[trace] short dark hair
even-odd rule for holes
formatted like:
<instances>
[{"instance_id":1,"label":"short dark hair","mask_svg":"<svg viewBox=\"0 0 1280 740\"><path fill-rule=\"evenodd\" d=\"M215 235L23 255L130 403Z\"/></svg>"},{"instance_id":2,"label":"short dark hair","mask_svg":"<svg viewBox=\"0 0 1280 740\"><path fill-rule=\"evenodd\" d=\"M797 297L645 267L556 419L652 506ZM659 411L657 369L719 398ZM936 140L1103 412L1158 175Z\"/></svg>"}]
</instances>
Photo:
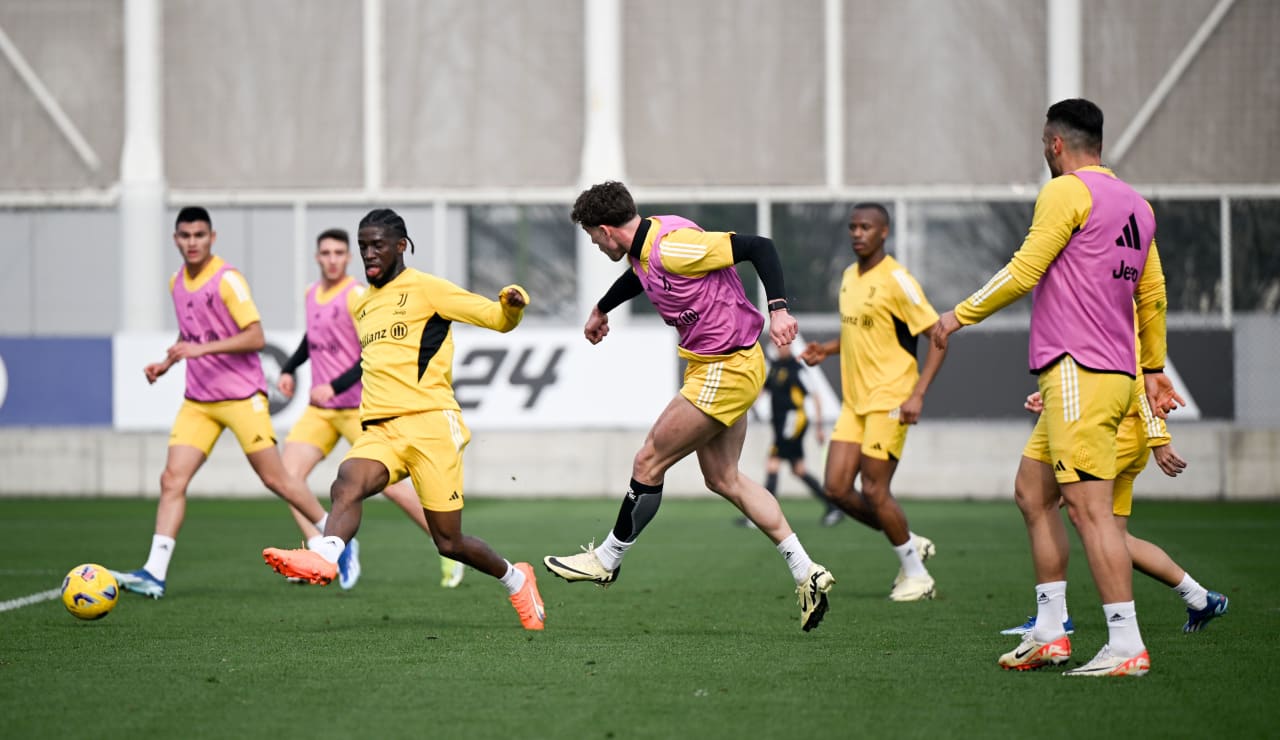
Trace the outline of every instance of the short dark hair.
<instances>
[{"instance_id":1,"label":"short dark hair","mask_svg":"<svg viewBox=\"0 0 1280 740\"><path fill-rule=\"evenodd\" d=\"M1099 107L1091 101L1081 98L1073 98L1060 101L1050 106L1046 115L1046 123L1052 126L1068 145L1071 149L1097 154L1102 154L1104 114Z\"/></svg>"},{"instance_id":2,"label":"short dark hair","mask_svg":"<svg viewBox=\"0 0 1280 740\"><path fill-rule=\"evenodd\" d=\"M413 240L407 235L407 229L404 219L392 209L382 208L372 210L363 217L359 224L359 229L369 226L387 229L393 238L398 239L403 238L409 242L411 253L415 246Z\"/></svg>"},{"instance_id":3,"label":"short dark hair","mask_svg":"<svg viewBox=\"0 0 1280 740\"><path fill-rule=\"evenodd\" d=\"M636 204L625 185L617 181L606 181L583 191L576 200L571 213L571 221L586 227L594 227L603 225L620 226L630 221L638 215Z\"/></svg>"},{"instance_id":4,"label":"short dark hair","mask_svg":"<svg viewBox=\"0 0 1280 740\"><path fill-rule=\"evenodd\" d=\"M202 221L212 226L211 218L208 212L204 207L198 206L186 206L180 210L175 221L175 229L181 224Z\"/></svg>"},{"instance_id":5,"label":"short dark hair","mask_svg":"<svg viewBox=\"0 0 1280 740\"><path fill-rule=\"evenodd\" d=\"M330 239L339 241L349 246L350 242L349 236L346 230L339 228L330 228L320 233L316 239L317 247L324 239Z\"/></svg>"},{"instance_id":6,"label":"short dark hair","mask_svg":"<svg viewBox=\"0 0 1280 740\"><path fill-rule=\"evenodd\" d=\"M886 207L880 203L876 202L859 202L852 207L851 211L864 210L873 210L878 212L881 216L886 226L890 226L891 222L889 213Z\"/></svg>"}]
</instances>

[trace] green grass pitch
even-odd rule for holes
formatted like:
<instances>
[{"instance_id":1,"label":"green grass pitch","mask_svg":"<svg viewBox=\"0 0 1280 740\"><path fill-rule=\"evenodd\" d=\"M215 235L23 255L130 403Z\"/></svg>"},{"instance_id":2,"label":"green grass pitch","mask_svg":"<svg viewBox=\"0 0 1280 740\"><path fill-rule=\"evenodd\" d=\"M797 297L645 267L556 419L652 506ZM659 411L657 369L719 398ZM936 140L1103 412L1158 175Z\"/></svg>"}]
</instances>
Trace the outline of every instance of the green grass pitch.
<instances>
[{"instance_id":1,"label":"green grass pitch","mask_svg":"<svg viewBox=\"0 0 1280 740\"><path fill-rule=\"evenodd\" d=\"M628 557L618 583L609 589L558 581L540 566L541 555L566 553L608 532L618 500L470 501L464 519L468 532L484 538L509 559L534 562L549 616L545 633L523 632L500 584L471 570L458 590L441 590L436 556L428 541L390 503L370 501L360 533L365 574L355 590L289 585L261 562L263 546L294 546L299 536L278 501L192 500L169 575L167 597L155 602L128 593L105 620L80 623L55 600L0 612L0 724L8 738L97 737L275 738L280 737L592 738L1061 737L1273 737L1280 724L1280 578L1280 505L1138 502L1130 530L1162 545L1203 584L1230 596L1230 613L1199 634L1183 635L1184 605L1169 589L1139 575L1134 582L1142 632L1154 660L1151 674L1141 679L1066 679L1058 671L1001 672L994 659L1017 641L997 633L1033 612L1026 537L1012 502L904 502L913 529L936 540L937 601L898 605L885 600L897 563L882 536L851 522L821 529L816 503L798 499L783 504L809 552L838 578L825 622L810 634L800 632L792 582L774 547L760 533L732 527L733 508L709 498L669 500ZM64 572L82 561L131 570L143 562L153 525L154 501L0 499L0 603L57 587ZM1077 626L1072 666L1092 656L1106 637L1095 590L1077 544L1072 560L1068 599Z\"/></svg>"}]
</instances>

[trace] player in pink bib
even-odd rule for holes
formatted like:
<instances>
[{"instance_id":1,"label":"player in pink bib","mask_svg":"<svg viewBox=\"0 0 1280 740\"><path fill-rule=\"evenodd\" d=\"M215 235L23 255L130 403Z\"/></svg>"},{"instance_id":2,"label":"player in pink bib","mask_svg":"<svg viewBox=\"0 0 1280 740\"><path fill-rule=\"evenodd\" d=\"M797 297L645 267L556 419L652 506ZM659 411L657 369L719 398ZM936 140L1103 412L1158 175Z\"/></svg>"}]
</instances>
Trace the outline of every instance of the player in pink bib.
<instances>
[{"instance_id":1,"label":"player in pink bib","mask_svg":"<svg viewBox=\"0 0 1280 740\"><path fill-rule=\"evenodd\" d=\"M185 514L187 487L225 428L231 429L264 485L299 511L298 524L307 540L315 541L324 529L325 511L303 482L287 470L277 449L266 396L266 384L258 353L266 344L259 316L243 275L211 253L216 237L208 212L202 207L182 208L176 219L174 241L185 264L171 279L170 286L179 327L178 341L168 349L165 360L145 366L144 373L151 384L179 361L186 361L186 395L171 432L166 463L160 479L160 494L150 555L142 568L129 572L113 572L124 589L157 599L164 595L169 564Z\"/></svg>"},{"instance_id":2,"label":"player in pink bib","mask_svg":"<svg viewBox=\"0 0 1280 740\"><path fill-rule=\"evenodd\" d=\"M812 561L789 525L776 499L764 488L741 473L739 463L747 426L746 413L757 398L765 380L764 356L757 342L765 320L746 296L734 264L751 261L765 287L770 315L769 337L777 346L790 345L797 333L796 321L788 313L781 265L772 241L764 237L705 231L692 221L672 214L641 219L631 195L622 183L610 181L591 187L578 197L571 216L605 255L615 262L625 259L630 265L592 311L583 333L595 345L609 333L607 312L644 292L665 322L678 331L678 354L688 362L683 387L658 418L634 460L631 481L615 525L601 545L572 556L547 556L543 562L550 572L568 581L590 581L606 587L616 580L622 558L659 509L666 470L692 452L696 454L708 488L737 506L778 548L796 583L803 631L817 627L828 607L827 593L835 581L828 569Z\"/></svg>"}]
</instances>

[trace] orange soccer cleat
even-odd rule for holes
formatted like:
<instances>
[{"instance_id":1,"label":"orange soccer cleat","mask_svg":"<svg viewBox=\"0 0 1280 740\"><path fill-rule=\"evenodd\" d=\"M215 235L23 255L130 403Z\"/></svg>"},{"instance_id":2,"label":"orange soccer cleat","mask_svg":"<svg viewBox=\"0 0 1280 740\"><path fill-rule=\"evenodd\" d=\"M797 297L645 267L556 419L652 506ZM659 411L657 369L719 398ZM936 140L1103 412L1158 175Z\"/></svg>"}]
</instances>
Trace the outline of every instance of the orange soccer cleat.
<instances>
[{"instance_id":1,"label":"orange soccer cleat","mask_svg":"<svg viewBox=\"0 0 1280 740\"><path fill-rule=\"evenodd\" d=\"M265 548L262 553L265 561L275 572L290 578L296 578L313 584L326 585L338 577L338 564L327 561L315 551L303 549L293 549Z\"/></svg>"},{"instance_id":2,"label":"orange soccer cleat","mask_svg":"<svg viewBox=\"0 0 1280 740\"><path fill-rule=\"evenodd\" d=\"M545 608L537 588L536 579L532 568L529 563L521 562L512 566L525 574L525 582L523 586L517 593L510 596L510 601L517 612L523 627L527 630L543 630L545 622Z\"/></svg>"}]
</instances>

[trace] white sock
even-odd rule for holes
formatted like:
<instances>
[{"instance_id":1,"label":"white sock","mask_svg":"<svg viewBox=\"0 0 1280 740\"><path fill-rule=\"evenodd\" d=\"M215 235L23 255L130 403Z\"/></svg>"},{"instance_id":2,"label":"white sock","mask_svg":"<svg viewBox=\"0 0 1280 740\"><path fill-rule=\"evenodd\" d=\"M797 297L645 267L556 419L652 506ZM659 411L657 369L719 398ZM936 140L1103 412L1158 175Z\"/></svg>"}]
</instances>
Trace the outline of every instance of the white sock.
<instances>
[{"instance_id":1,"label":"white sock","mask_svg":"<svg viewBox=\"0 0 1280 740\"><path fill-rule=\"evenodd\" d=\"M899 559L904 573L907 577L928 576L927 570L924 566L914 542L914 535L911 535L906 543L892 547Z\"/></svg>"},{"instance_id":2,"label":"white sock","mask_svg":"<svg viewBox=\"0 0 1280 740\"><path fill-rule=\"evenodd\" d=\"M1049 643L1063 636L1065 632L1063 625L1066 610L1065 601L1066 581L1056 581L1036 585L1037 614L1035 626L1031 633L1031 638L1040 643Z\"/></svg>"},{"instance_id":3,"label":"white sock","mask_svg":"<svg viewBox=\"0 0 1280 740\"><path fill-rule=\"evenodd\" d=\"M1184 601L1188 607L1197 610L1204 609L1207 605L1207 590L1196 581L1187 573L1177 587L1176 585L1173 589Z\"/></svg>"},{"instance_id":4,"label":"white sock","mask_svg":"<svg viewBox=\"0 0 1280 740\"><path fill-rule=\"evenodd\" d=\"M317 528L322 535L324 533L328 518L328 513L326 513L321 517L322 518L314 523Z\"/></svg>"},{"instance_id":5,"label":"white sock","mask_svg":"<svg viewBox=\"0 0 1280 740\"><path fill-rule=\"evenodd\" d=\"M520 591L525 584L526 578L525 574L521 571L515 568L509 561L505 561L507 566L506 572L500 579L503 585L507 588L509 595L514 595Z\"/></svg>"},{"instance_id":6,"label":"white sock","mask_svg":"<svg viewBox=\"0 0 1280 740\"><path fill-rule=\"evenodd\" d=\"M777 545L777 550L784 558L797 585L804 582L813 563L795 533L793 533Z\"/></svg>"},{"instance_id":7,"label":"white sock","mask_svg":"<svg viewBox=\"0 0 1280 740\"><path fill-rule=\"evenodd\" d=\"M628 550L635 542L624 542L615 537L611 530L602 543L593 550L603 566L610 571L616 570Z\"/></svg>"},{"instance_id":8,"label":"white sock","mask_svg":"<svg viewBox=\"0 0 1280 740\"><path fill-rule=\"evenodd\" d=\"M306 541L306 547L310 550L318 550L321 546L325 536L321 534L308 538Z\"/></svg>"},{"instance_id":9,"label":"white sock","mask_svg":"<svg viewBox=\"0 0 1280 740\"><path fill-rule=\"evenodd\" d=\"M337 536L326 536L321 538L318 543L314 546L308 543L308 548L318 553L327 561L336 564L346 547L346 542Z\"/></svg>"},{"instance_id":10,"label":"white sock","mask_svg":"<svg viewBox=\"0 0 1280 740\"><path fill-rule=\"evenodd\" d=\"M1136 617L1136 609L1134 601L1103 604L1104 615L1109 631L1108 643L1115 654L1125 657L1136 656L1145 650Z\"/></svg>"},{"instance_id":11,"label":"white sock","mask_svg":"<svg viewBox=\"0 0 1280 740\"><path fill-rule=\"evenodd\" d=\"M165 581L167 577L167 572L176 542L174 538L155 533L148 558L143 568L158 580Z\"/></svg>"}]
</instances>

